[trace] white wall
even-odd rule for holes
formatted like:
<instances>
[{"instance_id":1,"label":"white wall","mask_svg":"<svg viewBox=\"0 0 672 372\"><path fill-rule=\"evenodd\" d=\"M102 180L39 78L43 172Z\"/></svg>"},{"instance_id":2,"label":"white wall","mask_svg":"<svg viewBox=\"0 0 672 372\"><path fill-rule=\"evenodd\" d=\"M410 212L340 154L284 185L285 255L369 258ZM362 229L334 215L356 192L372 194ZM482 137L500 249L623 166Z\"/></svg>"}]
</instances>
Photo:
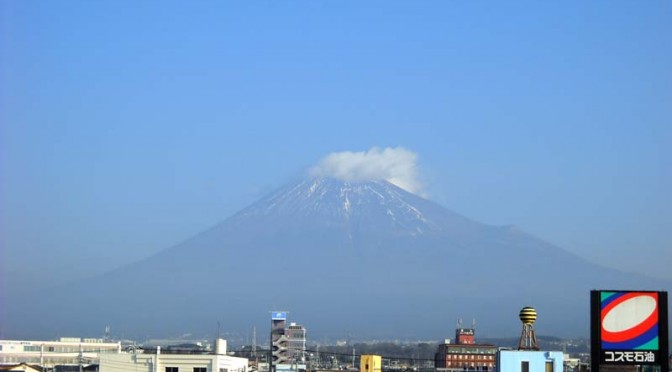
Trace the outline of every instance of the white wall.
<instances>
[{"instance_id":1,"label":"white wall","mask_svg":"<svg viewBox=\"0 0 672 372\"><path fill-rule=\"evenodd\" d=\"M155 355L147 354L118 354L114 355L111 354L107 355L101 355L99 367L99 371L114 372L130 371L139 372L154 372Z\"/></svg>"},{"instance_id":2,"label":"white wall","mask_svg":"<svg viewBox=\"0 0 672 372\"><path fill-rule=\"evenodd\" d=\"M239 358L221 355L203 354L189 355L191 354L159 354L157 360L157 354L119 354L117 355L101 355L100 362L100 372L165 372L165 367L177 367L179 372L193 372L195 368L205 368L209 372L218 372L222 369L226 369L229 372L247 372L248 360L245 358Z\"/></svg>"},{"instance_id":3,"label":"white wall","mask_svg":"<svg viewBox=\"0 0 672 372\"><path fill-rule=\"evenodd\" d=\"M81 349L86 363L97 363L99 354L110 353L119 353L121 348L120 343L108 343L96 342L92 343L80 342L40 341L4 340L0 340L0 364L14 364L18 363L39 364L48 367L60 364L77 364L79 360L79 354Z\"/></svg>"},{"instance_id":4,"label":"white wall","mask_svg":"<svg viewBox=\"0 0 672 372\"><path fill-rule=\"evenodd\" d=\"M218 366L219 370L225 369L229 372L247 372L248 364L248 359L244 358L233 357L227 356L218 356ZM217 370L212 372L218 372Z\"/></svg>"}]
</instances>

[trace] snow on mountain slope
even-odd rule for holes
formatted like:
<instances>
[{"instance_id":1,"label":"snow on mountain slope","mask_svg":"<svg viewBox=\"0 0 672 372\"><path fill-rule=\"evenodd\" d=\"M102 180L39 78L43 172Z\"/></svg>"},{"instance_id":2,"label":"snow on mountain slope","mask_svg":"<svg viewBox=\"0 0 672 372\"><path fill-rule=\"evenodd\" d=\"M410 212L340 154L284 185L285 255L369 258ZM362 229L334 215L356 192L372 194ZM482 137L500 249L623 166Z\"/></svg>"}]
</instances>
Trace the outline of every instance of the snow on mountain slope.
<instances>
[{"instance_id":1,"label":"snow on mountain slope","mask_svg":"<svg viewBox=\"0 0 672 372\"><path fill-rule=\"evenodd\" d=\"M277 190L239 213L232 218L233 222L243 223L250 219L265 219L273 216L285 228L294 228L303 229L316 224L342 227L350 233L356 232L415 236L425 234L435 235L451 231L456 232L483 227L479 224L408 192L383 180L351 182L322 177L302 180Z\"/></svg>"}]
</instances>

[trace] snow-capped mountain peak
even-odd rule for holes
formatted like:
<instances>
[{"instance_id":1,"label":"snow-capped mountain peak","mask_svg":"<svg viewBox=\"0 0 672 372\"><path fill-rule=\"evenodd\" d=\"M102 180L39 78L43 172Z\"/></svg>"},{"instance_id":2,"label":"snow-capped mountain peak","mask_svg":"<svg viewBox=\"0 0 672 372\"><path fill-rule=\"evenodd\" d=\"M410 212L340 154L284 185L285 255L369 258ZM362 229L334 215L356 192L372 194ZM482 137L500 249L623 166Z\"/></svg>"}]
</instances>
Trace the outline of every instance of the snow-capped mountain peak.
<instances>
[{"instance_id":1,"label":"snow-capped mountain peak","mask_svg":"<svg viewBox=\"0 0 672 372\"><path fill-rule=\"evenodd\" d=\"M325 177L317 177L302 180L280 189L241 212L237 218L248 218L253 215L280 216L288 221L299 218L304 222L311 223L303 220L324 221L325 217L330 225L344 225L350 230L372 230L394 228L395 233L405 232L410 235L421 234L437 230L437 225L428 215L432 214L433 203L408 192L384 180L354 181L343 181Z\"/></svg>"}]
</instances>

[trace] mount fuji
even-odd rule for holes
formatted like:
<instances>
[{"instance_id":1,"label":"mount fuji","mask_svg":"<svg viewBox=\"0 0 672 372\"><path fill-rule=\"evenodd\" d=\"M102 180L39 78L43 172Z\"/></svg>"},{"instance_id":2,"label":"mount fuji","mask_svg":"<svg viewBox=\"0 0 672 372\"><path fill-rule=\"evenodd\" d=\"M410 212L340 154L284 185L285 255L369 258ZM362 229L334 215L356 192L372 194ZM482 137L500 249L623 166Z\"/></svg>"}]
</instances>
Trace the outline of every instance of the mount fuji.
<instances>
[{"instance_id":1,"label":"mount fuji","mask_svg":"<svg viewBox=\"0 0 672 372\"><path fill-rule=\"evenodd\" d=\"M443 338L451 334L455 318L477 319L479 336L516 336L520 329L517 313L524 306L534 306L538 310L537 333L564 336L588 336L590 289L664 289L672 287L668 282L613 270L594 264L512 226L491 226L476 222L382 180L346 182L330 178L310 178L288 184L208 230L154 256L91 279L8 300L3 327L5 334L27 337L72 334L97 334L108 324L119 333L129 336L211 333L219 320L224 329L246 335L253 326L261 329L269 323L271 310L289 310L291 319L304 324L313 336L343 337L346 333L361 338Z\"/></svg>"}]
</instances>

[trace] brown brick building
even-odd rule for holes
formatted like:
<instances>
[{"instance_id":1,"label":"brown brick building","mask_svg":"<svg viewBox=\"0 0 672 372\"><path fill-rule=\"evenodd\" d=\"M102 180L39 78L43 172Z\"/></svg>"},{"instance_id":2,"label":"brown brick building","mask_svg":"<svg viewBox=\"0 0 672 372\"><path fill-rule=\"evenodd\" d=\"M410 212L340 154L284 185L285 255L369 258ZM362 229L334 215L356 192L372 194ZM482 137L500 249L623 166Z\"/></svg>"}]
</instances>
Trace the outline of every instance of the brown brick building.
<instances>
[{"instance_id":1,"label":"brown brick building","mask_svg":"<svg viewBox=\"0 0 672 372\"><path fill-rule=\"evenodd\" d=\"M445 371L494 371L496 362L496 358L497 346L490 344L477 344L474 337L475 331L473 328L456 328L455 343L448 340L438 346L437 352L435 356L435 368Z\"/></svg>"}]
</instances>

